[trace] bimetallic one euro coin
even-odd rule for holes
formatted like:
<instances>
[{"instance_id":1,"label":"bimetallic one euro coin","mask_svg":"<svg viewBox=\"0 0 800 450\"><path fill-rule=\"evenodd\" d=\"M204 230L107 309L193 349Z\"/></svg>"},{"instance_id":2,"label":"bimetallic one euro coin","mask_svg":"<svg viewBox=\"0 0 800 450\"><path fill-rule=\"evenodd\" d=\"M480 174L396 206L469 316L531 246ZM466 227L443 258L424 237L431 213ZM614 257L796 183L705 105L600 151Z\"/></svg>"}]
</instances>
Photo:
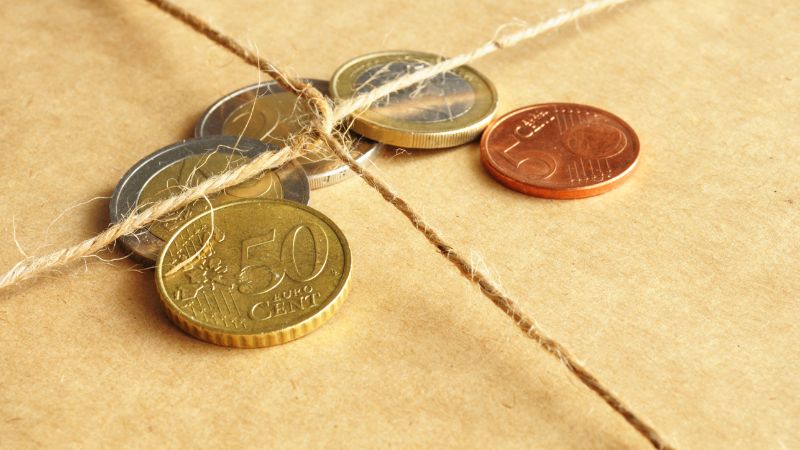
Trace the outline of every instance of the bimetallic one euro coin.
<instances>
[{"instance_id":1,"label":"bimetallic one euro coin","mask_svg":"<svg viewBox=\"0 0 800 450\"><path fill-rule=\"evenodd\" d=\"M497 95L493 84L484 76L468 66L463 66L407 88L395 92L375 102L367 110L354 115L353 130L371 139L400 147L421 148L439 148L456 146L474 140L492 119L497 108ZM441 61L443 57L427 53L407 51L391 51L368 54L349 61L335 71L331 83L331 95L337 101L365 93L395 80L404 75L425 68Z\"/></svg>"},{"instance_id":2,"label":"bimetallic one euro coin","mask_svg":"<svg viewBox=\"0 0 800 450\"><path fill-rule=\"evenodd\" d=\"M217 136L209 138L192 139L179 142L161 149L138 162L124 175L113 193L110 204L110 223L118 223L135 210L178 193L187 187L194 186L211 176L247 162L252 158L266 151L277 151L275 147L254 139L225 136ZM277 169L263 173L258 177L210 196L208 200L200 199L182 210L152 223L149 227L120 239L121 244L137 258L147 263L154 262L164 243L187 220L209 208L209 203L217 206L237 200L252 198L285 199L305 204L308 203L310 191L307 178L301 166L295 162L290 162Z\"/></svg>"},{"instance_id":3,"label":"bimetallic one euro coin","mask_svg":"<svg viewBox=\"0 0 800 450\"><path fill-rule=\"evenodd\" d=\"M233 92L214 103L205 113L196 126L195 135L199 137L218 135L241 135L261 140L267 143L282 147L287 144L287 138L301 131L303 125L309 122L311 113L305 102L299 101L295 94L284 90L277 82L272 81L246 87ZM319 188L340 182L354 174L351 170L334 156L324 151L299 158L308 176L311 189ZM364 138L349 134L353 141L351 155L362 164L374 159L382 151L382 145ZM328 90L328 82L314 79L304 79L327 96Z\"/></svg>"},{"instance_id":4,"label":"bimetallic one euro coin","mask_svg":"<svg viewBox=\"0 0 800 450\"><path fill-rule=\"evenodd\" d=\"M159 257L156 269L157 288L169 317L185 332L200 339L220 345L251 348L269 346L296 339L311 332L331 317L347 294L351 270L351 256L348 242L340 229L327 217L310 207L282 200L245 200L227 204L196 217L183 225L167 243Z\"/></svg>"},{"instance_id":5,"label":"bimetallic one euro coin","mask_svg":"<svg viewBox=\"0 0 800 450\"><path fill-rule=\"evenodd\" d=\"M481 160L484 166L493 177L509 188L534 196L559 199L571 199L588 197L606 192L618 186L632 174L639 157L639 140L632 128L625 122L613 114L591 106L565 103L551 103L523 107L508 113L494 121L484 133L481 142Z\"/></svg>"}]
</instances>

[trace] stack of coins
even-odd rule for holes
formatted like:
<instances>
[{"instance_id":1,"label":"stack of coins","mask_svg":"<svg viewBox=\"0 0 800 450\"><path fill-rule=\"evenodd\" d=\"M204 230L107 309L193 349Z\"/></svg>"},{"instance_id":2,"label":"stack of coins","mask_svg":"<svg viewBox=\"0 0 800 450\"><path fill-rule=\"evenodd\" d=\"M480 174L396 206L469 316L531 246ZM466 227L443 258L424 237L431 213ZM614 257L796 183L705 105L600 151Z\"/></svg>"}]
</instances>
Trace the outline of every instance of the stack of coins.
<instances>
[{"instance_id":1,"label":"stack of coins","mask_svg":"<svg viewBox=\"0 0 800 450\"><path fill-rule=\"evenodd\" d=\"M308 154L246 182L197 201L119 241L139 261L155 265L156 287L169 317L187 334L215 344L238 347L261 347L282 343L305 335L329 319L347 294L351 269L350 249L343 233L328 217L308 206L311 190L332 186L352 175L349 169L333 155L320 151ZM483 132L480 157L487 171L505 186L530 195L553 198L580 198L608 191L630 176L638 158L638 140L632 129L619 118L594 107L561 103L529 106L511 112L492 122L497 108L497 92L489 80L474 69L464 66L383 97L352 119L350 154L361 164L375 159L386 146L432 149L458 146L476 139ZM237 89L212 104L197 123L194 138L168 145L138 162L121 179L110 201L111 223L116 223L150 204L173 195L266 152L276 152L313 117L304 103L272 81ZM369 54L346 62L333 75L330 82L313 79L303 80L338 101L359 95L445 59L439 56L422 52L394 51Z\"/></svg>"}]
</instances>

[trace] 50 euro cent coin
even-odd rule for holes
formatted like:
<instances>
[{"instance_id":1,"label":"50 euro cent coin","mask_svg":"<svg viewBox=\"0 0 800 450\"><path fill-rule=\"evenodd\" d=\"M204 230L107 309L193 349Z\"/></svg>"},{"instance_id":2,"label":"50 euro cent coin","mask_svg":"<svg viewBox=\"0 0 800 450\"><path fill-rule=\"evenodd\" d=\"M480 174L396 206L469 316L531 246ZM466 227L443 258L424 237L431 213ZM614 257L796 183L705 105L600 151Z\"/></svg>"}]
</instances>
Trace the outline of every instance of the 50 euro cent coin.
<instances>
[{"instance_id":1,"label":"50 euro cent coin","mask_svg":"<svg viewBox=\"0 0 800 450\"><path fill-rule=\"evenodd\" d=\"M186 223L169 239L158 259L156 270L157 288L168 315L176 325L191 336L219 345L244 348L264 347L283 343L304 336L319 327L333 315L347 294L351 276L351 255L349 245L342 231L325 215L307 206L283 200L261 200L255 199L225 204L195 217Z\"/></svg>"}]
</instances>

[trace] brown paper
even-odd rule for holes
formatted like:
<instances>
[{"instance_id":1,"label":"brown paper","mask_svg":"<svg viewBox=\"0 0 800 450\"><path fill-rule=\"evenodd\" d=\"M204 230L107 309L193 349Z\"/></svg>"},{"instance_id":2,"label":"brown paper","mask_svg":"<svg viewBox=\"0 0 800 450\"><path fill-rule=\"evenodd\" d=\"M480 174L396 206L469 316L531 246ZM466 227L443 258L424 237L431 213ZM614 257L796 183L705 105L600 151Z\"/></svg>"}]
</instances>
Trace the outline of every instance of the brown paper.
<instances>
[{"instance_id":1,"label":"brown paper","mask_svg":"<svg viewBox=\"0 0 800 450\"><path fill-rule=\"evenodd\" d=\"M549 202L502 188L480 167L477 143L442 151L417 151L381 158L374 168L458 248L472 253L548 332L572 350L594 374L679 448L798 448L798 363L800 275L799 107L798 8L794 1L742 2L639 1L486 58L473 65L497 84L501 113L526 104L555 101L586 103L609 110L631 123L642 141L641 165L632 179L618 190L587 200ZM203 343L178 331L161 311L151 273L124 261L105 263L97 258L0 294L0 447L421 447L646 448L648 443L534 343L448 264L398 212L358 179L312 193L312 204L335 220L351 242L355 269L351 296L330 322L304 339L265 350L234 350ZM22 250L40 253L100 232L107 222L107 199L70 208L96 196L108 196L121 175L137 160L158 148L188 136L201 112L221 95L259 79L258 72L145 2L72 0L61 2L7 2L2 9L0 132L0 270L22 258L12 236L14 224ZM257 46L263 56L304 76L326 79L346 59L372 51L407 48L449 55L471 50L516 17L533 23L579 1L484 2L215 2L208 0L181 3L237 38Z\"/></svg>"}]
</instances>

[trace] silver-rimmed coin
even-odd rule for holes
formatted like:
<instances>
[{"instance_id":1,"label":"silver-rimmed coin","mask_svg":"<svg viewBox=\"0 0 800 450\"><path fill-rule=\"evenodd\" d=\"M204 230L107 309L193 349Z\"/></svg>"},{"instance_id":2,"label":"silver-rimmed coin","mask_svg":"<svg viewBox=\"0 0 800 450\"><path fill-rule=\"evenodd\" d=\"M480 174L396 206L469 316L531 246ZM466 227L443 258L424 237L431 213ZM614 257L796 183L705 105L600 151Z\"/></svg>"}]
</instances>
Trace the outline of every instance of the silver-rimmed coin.
<instances>
[{"instance_id":1,"label":"silver-rimmed coin","mask_svg":"<svg viewBox=\"0 0 800 450\"><path fill-rule=\"evenodd\" d=\"M182 191L185 187L196 185L209 177L241 164L266 151L278 151L276 147L254 139L231 136L213 136L213 137L185 140L160 149L138 162L122 177L112 196L110 204L110 223L118 223L133 211ZM258 177L213 195L208 200L202 199L176 213L153 223L145 229L119 239L126 250L145 262L152 263L157 257L164 244L181 225L196 215L208 210L209 204L217 206L239 200L252 198L285 199L304 204L308 203L310 193L308 179L301 165L294 160L275 170L267 171Z\"/></svg>"},{"instance_id":2,"label":"silver-rimmed coin","mask_svg":"<svg viewBox=\"0 0 800 450\"><path fill-rule=\"evenodd\" d=\"M200 137L219 135L245 136L258 139L264 142L282 147L289 136L300 131L302 126L309 119L310 111L303 102L299 102L296 95L283 89L276 81L248 86L228 94L216 102L205 112L195 128L195 136ZM308 176L311 189L322 188L339 182L354 174L345 165L332 155L323 153L304 156L300 160ZM373 159L382 151L382 144L351 134L353 140L352 155L361 165ZM309 83L327 96L329 82L315 79L304 79Z\"/></svg>"}]
</instances>

